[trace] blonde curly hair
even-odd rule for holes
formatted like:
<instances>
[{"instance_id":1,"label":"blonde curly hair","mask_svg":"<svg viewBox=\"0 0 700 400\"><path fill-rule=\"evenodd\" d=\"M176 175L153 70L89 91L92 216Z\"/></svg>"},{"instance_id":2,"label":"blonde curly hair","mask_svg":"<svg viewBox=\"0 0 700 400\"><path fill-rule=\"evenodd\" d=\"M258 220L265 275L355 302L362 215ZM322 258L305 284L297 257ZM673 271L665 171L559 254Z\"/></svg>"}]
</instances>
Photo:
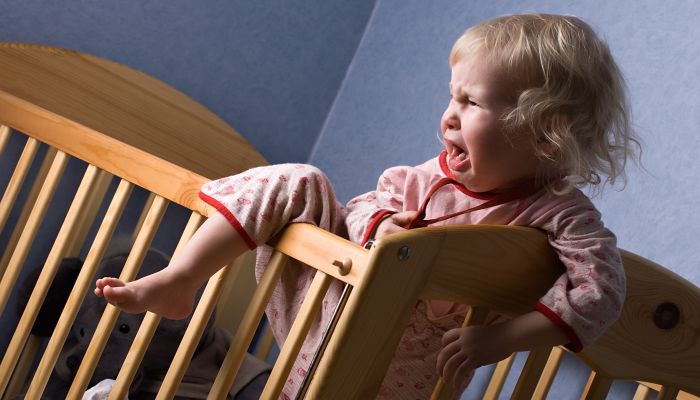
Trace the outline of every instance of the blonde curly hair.
<instances>
[{"instance_id":1,"label":"blonde curly hair","mask_svg":"<svg viewBox=\"0 0 700 400\"><path fill-rule=\"evenodd\" d=\"M632 130L624 80L607 46L586 23L576 17L544 14L520 14L492 19L471 27L454 43L449 60L451 67L466 57L476 56L485 57L503 72L513 86L515 103L502 117L510 133L528 132L539 157L549 161L561 179L552 180L550 176L540 176L549 190L562 194L575 186L613 184L619 178L626 183L625 167L629 157L638 160L641 148Z\"/></svg>"}]
</instances>

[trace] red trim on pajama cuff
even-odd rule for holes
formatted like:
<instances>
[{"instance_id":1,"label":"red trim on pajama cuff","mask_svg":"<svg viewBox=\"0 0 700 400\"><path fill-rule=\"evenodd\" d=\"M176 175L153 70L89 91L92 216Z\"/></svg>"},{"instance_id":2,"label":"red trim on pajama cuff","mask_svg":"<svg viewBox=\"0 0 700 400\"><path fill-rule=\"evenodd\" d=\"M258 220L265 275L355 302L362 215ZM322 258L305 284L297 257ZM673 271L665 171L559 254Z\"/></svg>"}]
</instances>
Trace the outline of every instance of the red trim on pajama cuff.
<instances>
[{"instance_id":1,"label":"red trim on pajama cuff","mask_svg":"<svg viewBox=\"0 0 700 400\"><path fill-rule=\"evenodd\" d=\"M396 213L395 211L385 210L380 210L373 215L368 225L361 243L364 247L365 244L370 238L376 229L376 225L387 216Z\"/></svg>"},{"instance_id":2,"label":"red trim on pajama cuff","mask_svg":"<svg viewBox=\"0 0 700 400\"><path fill-rule=\"evenodd\" d=\"M534 307L537 311L541 312L544 315L549 319L567 335L571 341L570 343L565 345L568 349L574 352L579 352L582 350L583 346L578 336L571 327L549 308L545 305L541 303L536 303Z\"/></svg>"},{"instance_id":3,"label":"red trim on pajama cuff","mask_svg":"<svg viewBox=\"0 0 700 400\"><path fill-rule=\"evenodd\" d=\"M250 237L240 223L230 211L224 205L214 198L200 191L199 196L202 200L213 207L226 218L246 244L252 251L258 246Z\"/></svg>"}]
</instances>

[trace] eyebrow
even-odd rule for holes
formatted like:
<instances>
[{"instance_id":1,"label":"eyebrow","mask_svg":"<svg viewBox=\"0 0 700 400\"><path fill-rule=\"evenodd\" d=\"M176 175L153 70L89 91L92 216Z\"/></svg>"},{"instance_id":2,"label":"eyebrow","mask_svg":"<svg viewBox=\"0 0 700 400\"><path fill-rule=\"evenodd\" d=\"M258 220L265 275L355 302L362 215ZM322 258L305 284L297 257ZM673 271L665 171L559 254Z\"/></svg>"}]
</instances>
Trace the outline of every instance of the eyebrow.
<instances>
[{"instance_id":1,"label":"eyebrow","mask_svg":"<svg viewBox=\"0 0 700 400\"><path fill-rule=\"evenodd\" d=\"M483 99L478 96L474 96L467 93L466 93L458 87L456 90L450 81L449 86L450 93L453 97L457 97L459 99L466 99L466 100L470 99L480 104L483 102ZM456 96L454 95L455 91L457 91L458 95Z\"/></svg>"}]
</instances>

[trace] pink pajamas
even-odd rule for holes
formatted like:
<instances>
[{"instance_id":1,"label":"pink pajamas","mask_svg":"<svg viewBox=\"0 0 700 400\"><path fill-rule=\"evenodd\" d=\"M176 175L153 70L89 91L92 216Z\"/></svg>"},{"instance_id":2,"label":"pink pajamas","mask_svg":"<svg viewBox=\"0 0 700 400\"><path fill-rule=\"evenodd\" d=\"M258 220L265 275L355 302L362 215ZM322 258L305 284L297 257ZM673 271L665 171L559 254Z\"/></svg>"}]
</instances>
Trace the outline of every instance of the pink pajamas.
<instances>
[{"instance_id":1,"label":"pink pajamas","mask_svg":"<svg viewBox=\"0 0 700 400\"><path fill-rule=\"evenodd\" d=\"M338 203L327 179L318 169L306 165L288 164L257 168L238 175L211 182L203 186L200 196L224 214L252 249L259 246L256 273L259 279L272 251L263 244L291 222L308 222L359 243L370 237L382 216L388 213L417 210L434 184L442 178L452 177L443 154L419 166L389 168L380 177L377 188L350 201L345 207ZM569 347L576 351L595 340L619 315L625 292L625 279L614 235L603 226L598 212L587 197L577 189L560 196L541 191L503 204L457 216L433 225L462 224L490 224L532 226L544 230L567 270L534 307L564 329L571 340ZM379 398L404 399L427 399L436 380L435 367L442 336L446 331L460 326L467 306L456 306L445 312L432 303L420 300L417 305L380 389ZM278 343L283 342L315 272L298 264L286 270L266 311ZM303 347L281 397L293 398L305 374L319 340L339 298L341 285L336 283L327 293L322 311ZM427 207L425 219L437 218L453 212L468 209L488 201L493 196L472 192L460 185L447 185L434 192Z\"/></svg>"}]
</instances>

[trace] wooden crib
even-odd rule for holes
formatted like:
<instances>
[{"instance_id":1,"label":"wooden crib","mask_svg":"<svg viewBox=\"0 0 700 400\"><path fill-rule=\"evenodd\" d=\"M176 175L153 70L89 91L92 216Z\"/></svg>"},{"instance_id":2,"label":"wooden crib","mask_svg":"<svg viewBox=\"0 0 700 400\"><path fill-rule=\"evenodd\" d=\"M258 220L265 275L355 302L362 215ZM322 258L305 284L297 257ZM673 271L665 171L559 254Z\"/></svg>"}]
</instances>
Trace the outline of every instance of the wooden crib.
<instances>
[{"instance_id":1,"label":"wooden crib","mask_svg":"<svg viewBox=\"0 0 700 400\"><path fill-rule=\"evenodd\" d=\"M198 198L199 187L206 181L264 164L265 160L229 126L182 93L144 74L109 61L72 51L34 45L0 44L0 157L10 137L27 137L0 204L0 231L12 232L3 251L0 267L0 311L7 314L7 305L55 192L61 192L61 176L69 158L78 158L88 164L28 302L16 326L1 326L13 334L0 365L0 397L9 399L25 387L27 398L40 399L83 298L92 295L93 275L135 185L153 194L153 201L147 204L121 278L133 279L170 202L192 211L177 247L186 241L213 210ZM277 398L330 281L338 279L352 288L318 359L304 394L309 399L367 399L375 396L417 298L445 299L473 305L464 324L479 324L489 309L508 315L524 314L562 271L543 234L532 229L495 226L458 226L420 229L386 237L367 249L312 226L292 223L273 243L277 251L256 290L249 296L220 294L235 276L242 276L239 287L251 287L249 266L228 266L210 279L157 397L173 398L209 316L219 299L248 305L235 322L238 327L231 346L209 394L210 399L224 398L264 313L265 305L289 257L297 259L318 271L290 335L283 345L261 398ZM605 399L614 379L640 381L634 399L672 399L697 399L700 394L700 289L669 271L638 256L623 251L628 280L628 295L621 318L598 342L577 355L592 371L581 399ZM79 254L82 248L89 249L74 288L45 349L29 333L62 259ZM531 350L510 399L545 398L566 350L558 347ZM81 399L120 310L107 306L67 397ZM123 399L160 318L147 312L109 398ZM482 398L501 399L503 383L512 366L513 356L498 364ZM112 178L120 181L93 239L88 233ZM32 182L25 181L40 146L49 146ZM432 398L450 398L449 390L438 383ZM29 192L22 204L15 204L22 187ZM6 222L13 211L19 214L12 226Z\"/></svg>"}]
</instances>

